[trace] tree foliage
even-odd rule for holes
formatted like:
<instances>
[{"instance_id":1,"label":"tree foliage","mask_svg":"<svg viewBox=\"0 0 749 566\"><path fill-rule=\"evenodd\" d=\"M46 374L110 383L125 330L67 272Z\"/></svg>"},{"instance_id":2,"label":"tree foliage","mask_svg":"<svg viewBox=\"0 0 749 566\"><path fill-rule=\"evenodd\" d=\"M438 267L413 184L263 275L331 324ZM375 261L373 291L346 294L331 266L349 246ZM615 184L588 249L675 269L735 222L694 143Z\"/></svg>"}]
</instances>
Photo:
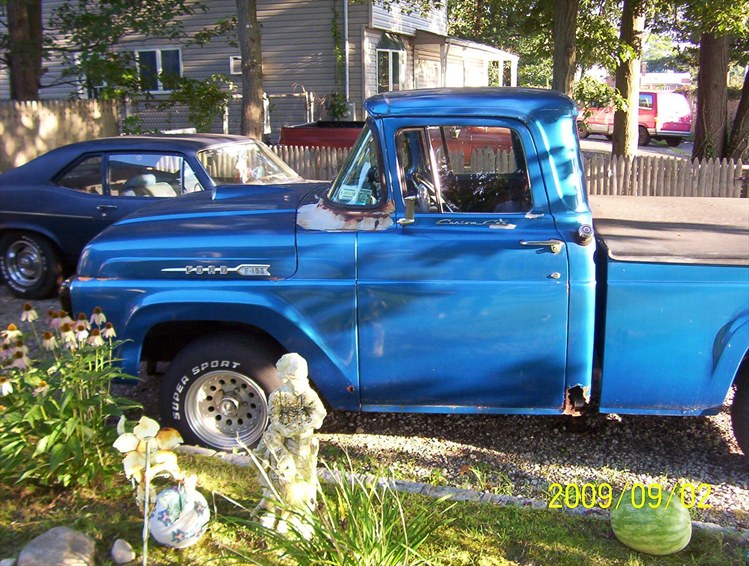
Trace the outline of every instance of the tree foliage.
<instances>
[{"instance_id":1,"label":"tree foliage","mask_svg":"<svg viewBox=\"0 0 749 566\"><path fill-rule=\"evenodd\" d=\"M551 87L553 52L552 30L554 17L554 2L550 0L448 0L448 30L451 35L484 43L516 54L521 58L518 73L518 83L524 86ZM575 40L575 51L576 67L584 72L595 65L602 65L613 72L618 51L618 20L620 11L619 2L615 0L579 0L577 12L577 30Z\"/></svg>"}]
</instances>

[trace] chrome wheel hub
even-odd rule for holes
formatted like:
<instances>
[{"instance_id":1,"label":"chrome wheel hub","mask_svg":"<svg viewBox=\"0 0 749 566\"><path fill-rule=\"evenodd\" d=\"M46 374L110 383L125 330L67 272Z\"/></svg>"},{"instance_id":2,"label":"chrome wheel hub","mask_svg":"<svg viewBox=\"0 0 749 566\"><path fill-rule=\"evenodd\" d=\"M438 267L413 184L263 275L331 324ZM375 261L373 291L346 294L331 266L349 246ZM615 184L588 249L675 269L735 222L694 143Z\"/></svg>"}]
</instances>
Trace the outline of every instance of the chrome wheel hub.
<instances>
[{"instance_id":1,"label":"chrome wheel hub","mask_svg":"<svg viewBox=\"0 0 749 566\"><path fill-rule=\"evenodd\" d=\"M262 388L250 378L240 373L229 371L214 371L199 377L190 387L186 395L185 412L189 425L199 438L208 444L225 449L237 447L237 437L243 443L249 445L254 444L261 436L267 423L268 413L267 398Z\"/></svg>"}]
</instances>

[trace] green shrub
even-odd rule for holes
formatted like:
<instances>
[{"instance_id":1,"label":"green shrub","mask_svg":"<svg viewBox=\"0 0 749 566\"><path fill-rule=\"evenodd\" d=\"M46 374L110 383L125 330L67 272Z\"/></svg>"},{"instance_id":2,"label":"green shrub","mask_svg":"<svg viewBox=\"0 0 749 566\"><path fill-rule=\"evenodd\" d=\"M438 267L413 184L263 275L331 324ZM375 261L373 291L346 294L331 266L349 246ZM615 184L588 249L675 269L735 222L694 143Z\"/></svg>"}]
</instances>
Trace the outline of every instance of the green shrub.
<instances>
[{"instance_id":1,"label":"green shrub","mask_svg":"<svg viewBox=\"0 0 749 566\"><path fill-rule=\"evenodd\" d=\"M37 328L37 313L26 304L21 319L30 328L30 333L23 333L14 323L2 332L2 347L0 357L0 476L16 483L32 482L44 485L89 485L95 480L113 475L119 468L119 459L114 456L111 447L118 435L112 422L126 410L139 406L134 402L113 397L110 391L111 380L124 376L113 364L113 350L119 344L114 339L114 330L99 310L90 319L82 314L74 321L64 312L48 311L47 329L40 332ZM30 353L28 344L35 345L40 359Z\"/></svg>"}]
</instances>

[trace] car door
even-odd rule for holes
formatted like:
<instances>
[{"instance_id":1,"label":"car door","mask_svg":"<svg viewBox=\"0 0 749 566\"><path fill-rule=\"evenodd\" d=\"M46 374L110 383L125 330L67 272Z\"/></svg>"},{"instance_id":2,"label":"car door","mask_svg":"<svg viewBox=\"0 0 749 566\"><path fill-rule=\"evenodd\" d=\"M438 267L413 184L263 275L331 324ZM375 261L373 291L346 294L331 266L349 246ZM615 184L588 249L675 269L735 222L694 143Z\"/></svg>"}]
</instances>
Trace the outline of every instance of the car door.
<instances>
[{"instance_id":1,"label":"car door","mask_svg":"<svg viewBox=\"0 0 749 566\"><path fill-rule=\"evenodd\" d=\"M530 135L520 124L472 120L455 123L446 121L437 128L433 119L426 125L388 121L383 138L397 142L384 153L389 171L398 171L391 180L395 198L412 200L416 210L412 222L382 230L357 232L357 305L362 409L391 410L420 407L428 411L518 411L530 408L557 414L564 401L568 305L568 266L566 248L549 211L543 182Z\"/></svg>"}]
</instances>

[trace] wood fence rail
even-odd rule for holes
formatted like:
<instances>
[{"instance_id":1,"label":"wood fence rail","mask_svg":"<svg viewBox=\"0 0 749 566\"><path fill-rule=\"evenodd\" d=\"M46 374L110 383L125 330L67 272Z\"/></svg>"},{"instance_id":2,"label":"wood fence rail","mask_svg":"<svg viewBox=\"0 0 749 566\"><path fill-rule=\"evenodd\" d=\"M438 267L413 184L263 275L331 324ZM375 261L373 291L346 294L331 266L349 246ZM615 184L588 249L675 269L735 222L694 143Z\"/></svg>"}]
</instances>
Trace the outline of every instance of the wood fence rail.
<instances>
[{"instance_id":1,"label":"wood fence rail","mask_svg":"<svg viewBox=\"0 0 749 566\"><path fill-rule=\"evenodd\" d=\"M745 164L740 160L726 160L712 159L699 161L669 157L647 156L628 157L597 153L584 153L583 158L588 193L596 195L670 196L746 197L749 187L749 164ZM349 149L288 146L273 146L273 150L304 178L332 180L348 154ZM495 154L487 156L485 151L477 150L471 158L472 163L494 158L498 164L508 161Z\"/></svg>"}]
</instances>

